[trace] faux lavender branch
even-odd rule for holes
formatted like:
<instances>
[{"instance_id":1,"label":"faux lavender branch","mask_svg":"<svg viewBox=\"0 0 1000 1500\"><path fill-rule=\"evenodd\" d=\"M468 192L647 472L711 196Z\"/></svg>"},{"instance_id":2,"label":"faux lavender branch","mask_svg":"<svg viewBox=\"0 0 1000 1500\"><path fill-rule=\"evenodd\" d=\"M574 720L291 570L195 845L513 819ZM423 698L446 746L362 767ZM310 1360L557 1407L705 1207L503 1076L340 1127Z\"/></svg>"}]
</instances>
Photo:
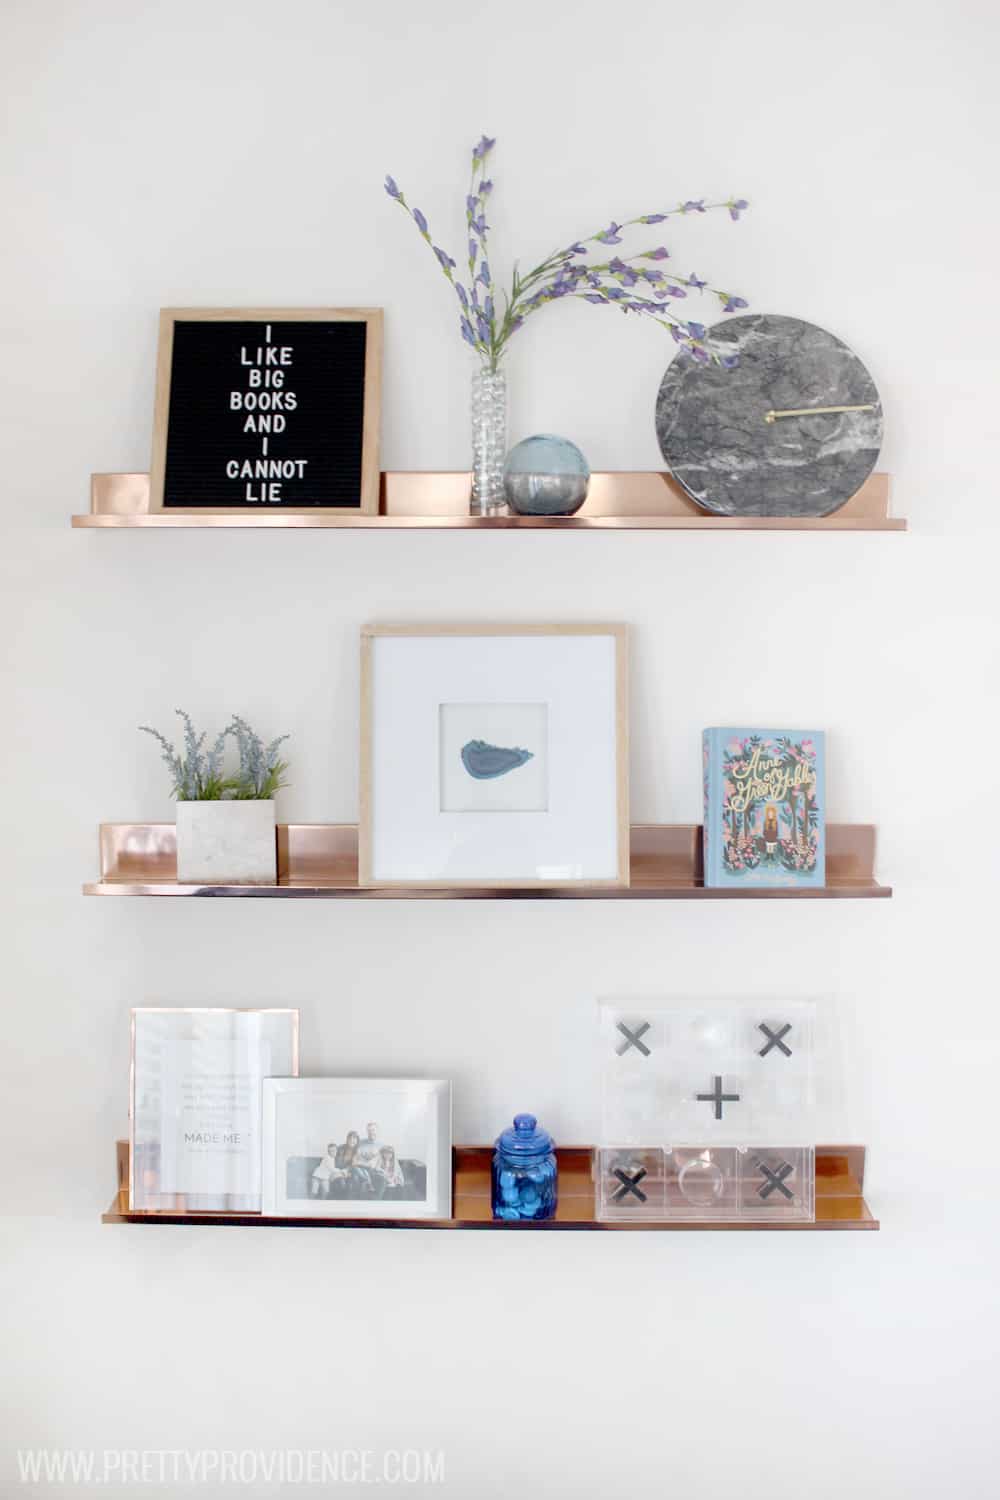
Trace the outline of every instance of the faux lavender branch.
<instances>
[{"instance_id":1,"label":"faux lavender branch","mask_svg":"<svg viewBox=\"0 0 1000 1500\"><path fill-rule=\"evenodd\" d=\"M198 735L189 715L179 708L176 712L183 722L183 753L178 753L163 734L149 726L140 726L141 731L150 734L161 747L162 758L170 771L173 797L181 801L197 801L269 799L286 783L283 779L288 764L278 758L278 748L289 736L282 735L266 746L243 719L236 715L216 738L209 753L204 751L205 734ZM224 775L223 764L226 742L231 735L237 739L240 767L238 775Z\"/></svg>"},{"instance_id":2,"label":"faux lavender branch","mask_svg":"<svg viewBox=\"0 0 1000 1500\"><path fill-rule=\"evenodd\" d=\"M162 757L171 772L172 794L177 800L221 800L230 788L230 784L222 774L222 762L226 740L231 731L228 727L217 738L207 756L202 749L206 734L197 735L190 717L184 710L176 709L176 713L183 721L183 755L178 754L163 734L148 726L140 726L141 731L150 734L161 745Z\"/></svg>"},{"instance_id":3,"label":"faux lavender branch","mask_svg":"<svg viewBox=\"0 0 1000 1500\"><path fill-rule=\"evenodd\" d=\"M655 225L675 217L725 208L735 222L749 206L744 198L732 198L716 203L689 199L670 210L615 222L551 255L522 277L514 266L510 293L503 291L504 313L498 318L494 284L488 256L486 202L494 185L486 176L486 162L496 142L484 135L473 149L469 190L465 201L468 242L468 287L455 277L456 261L432 241L427 219L419 209L411 207L391 176L385 178L385 191L410 215L459 298L461 336L494 372L509 340L530 314L547 303L569 295L649 317L667 329L678 344L698 360L731 366L736 360L709 345L704 325L673 317L663 304L688 297L688 290L711 293L720 300L724 314L747 307L746 299L712 286L692 272L685 277L631 264L640 260L660 261L670 257L666 246L603 262L580 260L592 253L588 246L622 244L621 232L639 225ZM652 290L650 297L629 296L629 289L642 281Z\"/></svg>"},{"instance_id":4,"label":"faux lavender branch","mask_svg":"<svg viewBox=\"0 0 1000 1500\"><path fill-rule=\"evenodd\" d=\"M172 795L179 800L193 800L188 796L187 779L183 761L176 755L173 748L162 733L149 726L139 726L141 732L149 733L161 745L161 757L167 765L171 775Z\"/></svg>"},{"instance_id":5,"label":"faux lavender branch","mask_svg":"<svg viewBox=\"0 0 1000 1500\"><path fill-rule=\"evenodd\" d=\"M231 731L227 726L216 738L206 760L206 779L211 782L222 780L222 765L226 741Z\"/></svg>"},{"instance_id":6,"label":"faux lavender branch","mask_svg":"<svg viewBox=\"0 0 1000 1500\"><path fill-rule=\"evenodd\" d=\"M284 785L283 774L288 764L279 759L277 752L280 745L289 738L288 734L280 736L266 746L245 720L234 714L230 728L237 740L240 762L240 773L235 783L234 796L237 800L269 800Z\"/></svg>"}]
</instances>

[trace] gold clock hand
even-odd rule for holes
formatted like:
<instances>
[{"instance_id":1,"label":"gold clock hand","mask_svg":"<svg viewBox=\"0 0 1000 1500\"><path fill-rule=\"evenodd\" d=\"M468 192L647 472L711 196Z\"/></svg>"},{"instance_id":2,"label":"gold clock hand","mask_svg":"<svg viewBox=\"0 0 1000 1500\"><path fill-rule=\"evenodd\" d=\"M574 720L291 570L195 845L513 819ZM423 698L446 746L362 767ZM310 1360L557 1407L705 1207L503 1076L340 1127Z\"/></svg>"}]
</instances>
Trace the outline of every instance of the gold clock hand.
<instances>
[{"instance_id":1,"label":"gold clock hand","mask_svg":"<svg viewBox=\"0 0 1000 1500\"><path fill-rule=\"evenodd\" d=\"M764 417L765 424L773 424L777 419L821 414L831 414L858 411L868 411L875 410L875 404L862 404L805 408L782 410L769 410Z\"/></svg>"}]
</instances>

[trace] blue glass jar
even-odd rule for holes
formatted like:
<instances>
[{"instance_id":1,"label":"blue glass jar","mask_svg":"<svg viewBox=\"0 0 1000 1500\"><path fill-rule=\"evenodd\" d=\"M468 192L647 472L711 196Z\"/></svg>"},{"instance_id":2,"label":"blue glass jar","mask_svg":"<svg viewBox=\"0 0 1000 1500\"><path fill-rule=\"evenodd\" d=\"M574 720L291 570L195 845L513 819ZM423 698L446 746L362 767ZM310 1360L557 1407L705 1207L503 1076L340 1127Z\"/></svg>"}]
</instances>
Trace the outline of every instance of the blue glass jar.
<instances>
[{"instance_id":1,"label":"blue glass jar","mask_svg":"<svg viewBox=\"0 0 1000 1500\"><path fill-rule=\"evenodd\" d=\"M557 1204L557 1181L558 1171L553 1138L542 1128L532 1114L519 1114L514 1118L513 1129L506 1129L496 1140L492 1171L492 1213L496 1220L544 1220L555 1216Z\"/></svg>"}]
</instances>

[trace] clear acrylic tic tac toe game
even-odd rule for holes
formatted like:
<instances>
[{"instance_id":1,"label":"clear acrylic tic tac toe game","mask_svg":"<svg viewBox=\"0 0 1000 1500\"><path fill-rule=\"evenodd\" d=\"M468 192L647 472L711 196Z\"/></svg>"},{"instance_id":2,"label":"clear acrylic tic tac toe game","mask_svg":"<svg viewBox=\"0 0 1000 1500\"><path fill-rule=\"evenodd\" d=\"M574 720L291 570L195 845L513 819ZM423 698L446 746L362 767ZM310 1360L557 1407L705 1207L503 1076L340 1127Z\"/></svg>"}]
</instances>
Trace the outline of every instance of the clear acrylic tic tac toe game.
<instances>
[{"instance_id":1,"label":"clear acrylic tic tac toe game","mask_svg":"<svg viewBox=\"0 0 1000 1500\"><path fill-rule=\"evenodd\" d=\"M808 1001L752 1001L599 1006L603 1143L594 1155L597 1216L608 1221L811 1221L815 1215L815 1159L814 1140L816 1040L815 1004Z\"/></svg>"}]
</instances>

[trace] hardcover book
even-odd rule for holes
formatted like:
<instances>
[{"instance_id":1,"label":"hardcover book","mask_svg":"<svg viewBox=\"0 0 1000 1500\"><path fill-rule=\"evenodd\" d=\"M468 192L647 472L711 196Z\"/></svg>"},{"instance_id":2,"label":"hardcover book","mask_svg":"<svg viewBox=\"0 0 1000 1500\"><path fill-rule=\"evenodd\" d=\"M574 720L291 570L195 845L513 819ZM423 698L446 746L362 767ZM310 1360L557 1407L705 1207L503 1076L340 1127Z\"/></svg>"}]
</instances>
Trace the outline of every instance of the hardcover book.
<instances>
[{"instance_id":1,"label":"hardcover book","mask_svg":"<svg viewBox=\"0 0 1000 1500\"><path fill-rule=\"evenodd\" d=\"M825 882L825 829L824 732L712 727L703 732L704 790L704 883L706 887L757 887L822 886Z\"/></svg>"}]
</instances>

